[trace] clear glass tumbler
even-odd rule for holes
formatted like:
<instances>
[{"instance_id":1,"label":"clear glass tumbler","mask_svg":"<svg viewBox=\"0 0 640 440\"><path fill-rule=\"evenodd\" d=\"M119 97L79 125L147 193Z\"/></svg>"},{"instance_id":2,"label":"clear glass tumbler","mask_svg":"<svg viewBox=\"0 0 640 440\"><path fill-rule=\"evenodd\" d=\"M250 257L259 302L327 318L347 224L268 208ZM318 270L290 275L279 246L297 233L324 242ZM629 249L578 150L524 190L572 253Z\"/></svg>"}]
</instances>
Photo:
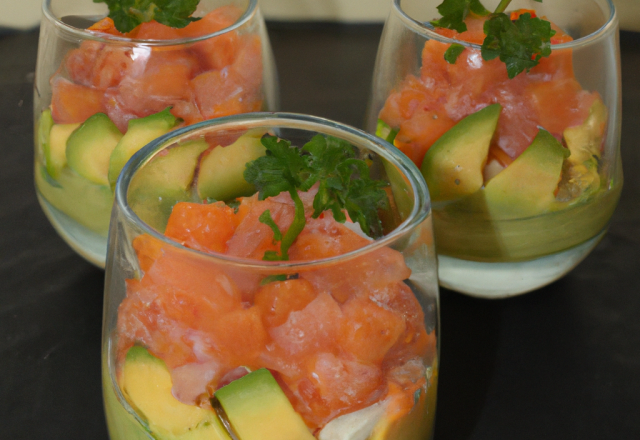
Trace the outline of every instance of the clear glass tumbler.
<instances>
[{"instance_id":1,"label":"clear glass tumbler","mask_svg":"<svg viewBox=\"0 0 640 440\"><path fill-rule=\"evenodd\" d=\"M509 79L506 66L498 57L487 62L482 55L485 18L470 13L463 32L433 27L432 21L440 17L437 8L442 0L394 0L379 46L366 129L394 143L421 168L431 195L441 285L469 295L488 298L508 297L537 289L565 275L589 254L603 236L619 198L623 179L619 148L621 113L620 69L617 16L611 0L512 1L509 19L512 24L523 14L548 20L555 33L551 38L550 56L541 58L538 65ZM453 64L445 59L446 51L455 44L461 52ZM494 11L499 1L482 1L487 10Z\"/></svg>"},{"instance_id":2,"label":"clear glass tumbler","mask_svg":"<svg viewBox=\"0 0 640 440\"><path fill-rule=\"evenodd\" d=\"M256 111L277 109L278 92L275 66L263 18L255 0L202 0L193 16L202 18L182 29L174 29L153 21L142 24L127 34L119 33L107 15L107 5L89 0L44 0L34 92L35 150L35 183L40 204L56 231L81 256L101 268L105 264L108 226L117 175L132 154L151 140L175 128L220 116Z\"/></svg>"},{"instance_id":3,"label":"clear glass tumbler","mask_svg":"<svg viewBox=\"0 0 640 440\"><path fill-rule=\"evenodd\" d=\"M286 440L351 438L356 439L431 439L437 389L439 317L437 272L428 192L416 166L384 141L362 131L321 118L282 113L256 113L219 118L183 128L159 138L138 152L126 165L118 181L109 238L103 324L103 385L107 420L111 439L195 439ZM264 220L265 210L280 229L293 222L294 202L288 192L260 201L243 177L246 164L266 153L261 140L265 132L290 141L297 149L321 134L329 143L346 141L372 178L384 181L390 204L379 212L383 234L374 241L347 217L346 223L337 223L330 211L311 219L313 190L298 193L306 212L306 224L289 249L289 261L265 261L261 256L274 247L274 229ZM179 187L184 203L166 204L164 196ZM200 154L202 144L219 145L207 155ZM225 178L212 177L211 166Z\"/></svg>"}]
</instances>

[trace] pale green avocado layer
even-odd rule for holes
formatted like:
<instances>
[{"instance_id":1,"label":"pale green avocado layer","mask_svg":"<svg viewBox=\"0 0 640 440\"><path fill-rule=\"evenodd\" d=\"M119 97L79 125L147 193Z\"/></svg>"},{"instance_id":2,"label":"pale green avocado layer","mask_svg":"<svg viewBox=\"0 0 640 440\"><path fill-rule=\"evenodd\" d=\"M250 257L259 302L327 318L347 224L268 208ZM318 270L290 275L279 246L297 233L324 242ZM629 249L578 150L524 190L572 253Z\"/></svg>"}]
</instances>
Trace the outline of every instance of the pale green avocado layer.
<instances>
[{"instance_id":1,"label":"pale green avocado layer","mask_svg":"<svg viewBox=\"0 0 640 440\"><path fill-rule=\"evenodd\" d=\"M61 169L56 179L49 175L45 167L36 163L34 172L36 187L44 199L54 207L76 221L83 226L101 235L107 236L110 217L114 196L109 186L96 184L89 181L79 176L72 170L67 167Z\"/></svg>"},{"instance_id":2,"label":"pale green avocado layer","mask_svg":"<svg viewBox=\"0 0 640 440\"><path fill-rule=\"evenodd\" d=\"M611 190L599 190L593 197L580 203L569 205L559 204L554 206L553 210L539 215L517 219L503 220L494 220L487 216L485 212L475 210L467 204L457 203L433 210L434 230L438 254L468 260L486 262L503 262L526 261L563 251L583 243L605 230L616 206L621 192L621 185L615 185Z\"/></svg>"}]
</instances>

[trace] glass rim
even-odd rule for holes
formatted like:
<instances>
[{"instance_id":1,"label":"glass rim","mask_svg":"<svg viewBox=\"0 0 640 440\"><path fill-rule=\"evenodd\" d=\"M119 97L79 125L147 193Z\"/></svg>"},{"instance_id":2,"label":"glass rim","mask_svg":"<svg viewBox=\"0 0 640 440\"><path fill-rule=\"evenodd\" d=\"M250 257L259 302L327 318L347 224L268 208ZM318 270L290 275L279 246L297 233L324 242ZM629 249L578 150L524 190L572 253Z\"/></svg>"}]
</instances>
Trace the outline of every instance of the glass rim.
<instances>
[{"instance_id":1,"label":"glass rim","mask_svg":"<svg viewBox=\"0 0 640 440\"><path fill-rule=\"evenodd\" d=\"M391 10L398 15L402 22L415 32L421 34L426 34L427 38L448 44L458 44L468 48L480 50L482 46L481 44L467 42L462 40L446 37L436 32L424 23L416 20L407 14L403 9L401 5L402 0L393 0ZM603 25L593 32L574 40L564 43L551 45L551 51L566 49L572 49L589 44L594 40L600 39L613 26L617 19L617 11L612 0L605 0L609 8L609 16Z\"/></svg>"},{"instance_id":2,"label":"glass rim","mask_svg":"<svg viewBox=\"0 0 640 440\"><path fill-rule=\"evenodd\" d=\"M55 15L51 9L51 2L54 0L43 0L42 4L43 20L45 19L51 23L59 30L67 34L83 40L91 40L104 43L121 44L132 44L138 46L158 47L173 46L178 46L201 41L225 34L238 28L244 25L255 15L258 8L258 0L248 0L248 5L239 18L231 25L215 32L195 37L185 37L181 38L164 40L131 38L118 36L90 30L75 27L63 22L60 18Z\"/></svg>"},{"instance_id":3,"label":"glass rim","mask_svg":"<svg viewBox=\"0 0 640 440\"><path fill-rule=\"evenodd\" d=\"M354 127L325 118L295 113L277 112L256 112L227 116L204 121L172 131L154 140L134 154L124 167L117 180L115 190L115 204L126 219L145 233L177 249L198 255L207 259L248 269L268 270L273 269L303 269L308 270L321 265L332 264L353 259L388 245L403 237L426 219L431 211L431 203L427 187L420 171L414 163L394 146L382 139ZM333 257L310 260L278 261L265 261L231 256L220 253L209 253L190 248L170 239L143 221L128 204L127 195L131 180L138 170L164 149L187 135L205 134L211 127L242 129L261 127L277 128L285 127L312 131L323 128L343 134L342 138L355 145L359 144L349 139L364 139L368 148L397 167L408 180L413 190L413 199L414 203L411 213L390 233L356 250Z\"/></svg>"}]
</instances>

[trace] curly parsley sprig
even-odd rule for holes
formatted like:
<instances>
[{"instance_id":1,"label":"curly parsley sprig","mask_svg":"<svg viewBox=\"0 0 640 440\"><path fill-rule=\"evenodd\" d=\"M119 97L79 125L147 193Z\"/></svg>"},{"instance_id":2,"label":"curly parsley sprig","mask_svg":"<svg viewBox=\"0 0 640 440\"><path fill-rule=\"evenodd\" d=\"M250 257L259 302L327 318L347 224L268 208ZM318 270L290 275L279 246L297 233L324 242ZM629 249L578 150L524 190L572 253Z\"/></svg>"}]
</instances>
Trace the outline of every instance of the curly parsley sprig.
<instances>
[{"instance_id":1,"label":"curly parsley sprig","mask_svg":"<svg viewBox=\"0 0 640 440\"><path fill-rule=\"evenodd\" d=\"M109 17L113 19L116 29L121 32L125 33L129 32L142 23L154 20L160 23L176 28L182 28L186 26L190 23L199 19L191 16L195 11L200 0L92 0L96 3L106 3L109 9Z\"/></svg>"},{"instance_id":2,"label":"curly parsley sprig","mask_svg":"<svg viewBox=\"0 0 640 440\"><path fill-rule=\"evenodd\" d=\"M460 33L466 31L467 27L464 21L470 13L482 16L490 15L484 24L484 32L486 36L482 45L481 53L484 60L489 61L498 57L505 64L509 78L513 78L524 71L528 71L533 67L537 65L542 57L548 57L551 53L551 38L555 33L549 22L534 16L528 12L521 14L514 20L504 12L512 0L502 0L494 12L490 14L478 0L445 0L437 8L443 18L430 22L433 26L455 30ZM464 50L464 46L457 44L452 44L445 53L445 60L451 64L455 63L458 57ZM543 0L534 0L541 3Z\"/></svg>"},{"instance_id":3,"label":"curly parsley sprig","mask_svg":"<svg viewBox=\"0 0 640 440\"><path fill-rule=\"evenodd\" d=\"M269 210L262 213L258 220L271 228L274 234L274 241L280 242L280 252L267 251L262 259L270 261L284 261L289 259L288 250L306 224L304 206L297 191L306 192L318 182L318 191L313 200L313 218L317 218L325 211L330 210L337 221L344 223L346 219L345 210L354 222L358 222L363 231L374 238L382 235L382 225L378 215L378 209L387 209L389 203L387 194L383 189L388 183L370 178L368 165L362 159L357 159L352 145L343 140L317 134L301 148L292 146L291 142L268 135L262 137L262 143L267 150L267 154L247 164L244 174L245 180L257 187L259 200L278 195L282 192L288 192L294 201L294 220L284 234L273 219Z\"/></svg>"}]
</instances>

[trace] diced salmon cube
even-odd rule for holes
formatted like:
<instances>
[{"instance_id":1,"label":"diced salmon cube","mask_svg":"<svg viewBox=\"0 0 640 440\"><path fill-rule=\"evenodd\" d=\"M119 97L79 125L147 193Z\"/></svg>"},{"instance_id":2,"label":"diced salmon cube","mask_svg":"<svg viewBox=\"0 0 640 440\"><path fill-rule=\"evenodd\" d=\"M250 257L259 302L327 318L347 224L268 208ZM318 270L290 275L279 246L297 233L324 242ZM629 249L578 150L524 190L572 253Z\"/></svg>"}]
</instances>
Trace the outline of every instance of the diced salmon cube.
<instances>
[{"instance_id":1,"label":"diced salmon cube","mask_svg":"<svg viewBox=\"0 0 640 440\"><path fill-rule=\"evenodd\" d=\"M302 310L290 312L285 323L268 331L276 344L283 348L290 356L300 359L312 353L323 351L331 351L336 349L336 340L342 319L342 313L339 306L331 296L325 293L321 293Z\"/></svg>"},{"instance_id":2,"label":"diced salmon cube","mask_svg":"<svg viewBox=\"0 0 640 440\"><path fill-rule=\"evenodd\" d=\"M233 210L222 202L207 204L180 202L174 206L165 231L166 236L188 247L206 252L224 253L227 248L227 242L233 235L238 223Z\"/></svg>"},{"instance_id":3,"label":"diced salmon cube","mask_svg":"<svg viewBox=\"0 0 640 440\"><path fill-rule=\"evenodd\" d=\"M84 122L87 118L97 113L104 112L104 108L102 104L102 93L100 90L85 86L75 84L61 77L56 77L52 79L52 116L55 122L63 124L76 123Z\"/></svg>"},{"instance_id":4,"label":"diced salmon cube","mask_svg":"<svg viewBox=\"0 0 640 440\"><path fill-rule=\"evenodd\" d=\"M255 295L254 299L254 303L260 310L264 324L268 327L276 327L282 325L288 320L290 313L304 309L308 304L316 298L317 294L314 288L308 281L301 279L292 279L288 280L271 282L260 288Z\"/></svg>"},{"instance_id":5,"label":"diced salmon cube","mask_svg":"<svg viewBox=\"0 0 640 440\"><path fill-rule=\"evenodd\" d=\"M339 335L339 345L345 352L353 354L355 358L363 362L373 364L380 364L389 350L404 332L406 327L403 317L397 313L383 308L366 298L354 298L345 303L342 307L344 317Z\"/></svg>"}]
</instances>

